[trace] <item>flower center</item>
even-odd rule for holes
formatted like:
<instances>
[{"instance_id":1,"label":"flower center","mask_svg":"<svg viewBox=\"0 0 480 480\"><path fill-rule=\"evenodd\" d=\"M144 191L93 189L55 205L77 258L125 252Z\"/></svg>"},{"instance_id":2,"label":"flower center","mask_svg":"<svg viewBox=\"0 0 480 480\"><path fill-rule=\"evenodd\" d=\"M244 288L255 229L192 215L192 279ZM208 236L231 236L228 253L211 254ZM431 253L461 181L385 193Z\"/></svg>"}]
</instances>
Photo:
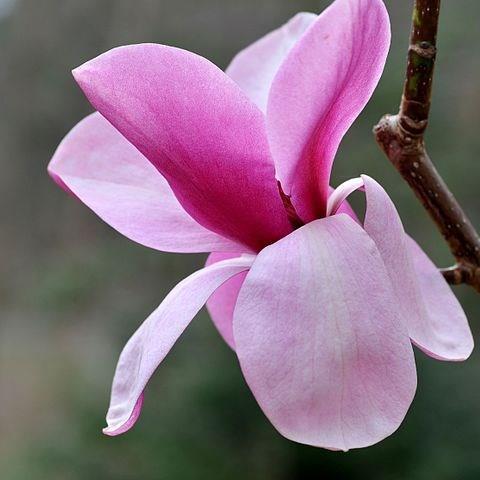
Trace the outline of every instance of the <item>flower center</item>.
<instances>
[{"instance_id":1,"label":"flower center","mask_svg":"<svg viewBox=\"0 0 480 480\"><path fill-rule=\"evenodd\" d=\"M291 197L285 194L279 181L277 181L277 185L279 190L279 193L283 203L288 218L294 230L299 228L305 224L300 218L297 213L291 201Z\"/></svg>"}]
</instances>

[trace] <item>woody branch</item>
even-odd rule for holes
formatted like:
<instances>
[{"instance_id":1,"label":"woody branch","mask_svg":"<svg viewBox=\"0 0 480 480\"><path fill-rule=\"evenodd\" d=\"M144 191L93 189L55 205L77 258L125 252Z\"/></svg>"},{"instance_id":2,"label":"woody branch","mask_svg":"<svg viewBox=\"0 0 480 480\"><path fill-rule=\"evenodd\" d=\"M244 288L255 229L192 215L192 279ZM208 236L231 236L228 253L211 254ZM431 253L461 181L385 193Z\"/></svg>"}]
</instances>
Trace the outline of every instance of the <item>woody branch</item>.
<instances>
[{"instance_id":1,"label":"woody branch","mask_svg":"<svg viewBox=\"0 0 480 480\"><path fill-rule=\"evenodd\" d=\"M375 127L374 132L377 142L395 167L410 186L440 230L456 260L455 266L442 270L447 281L452 284L469 284L480 293L480 239L472 224L436 169L425 148L424 136L428 123L433 75L437 49L436 42L441 0L415 0L414 6L406 76L399 114L393 115L385 115Z\"/></svg>"}]
</instances>

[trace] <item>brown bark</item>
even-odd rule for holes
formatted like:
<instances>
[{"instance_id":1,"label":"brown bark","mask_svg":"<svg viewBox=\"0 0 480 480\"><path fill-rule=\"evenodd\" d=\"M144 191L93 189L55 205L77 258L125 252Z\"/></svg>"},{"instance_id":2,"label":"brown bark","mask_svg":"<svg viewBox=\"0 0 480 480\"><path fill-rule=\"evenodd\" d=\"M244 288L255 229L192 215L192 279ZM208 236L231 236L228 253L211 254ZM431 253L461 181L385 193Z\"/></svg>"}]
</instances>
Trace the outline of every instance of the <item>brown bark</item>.
<instances>
[{"instance_id":1,"label":"brown bark","mask_svg":"<svg viewBox=\"0 0 480 480\"><path fill-rule=\"evenodd\" d=\"M447 242L457 263L454 267L443 270L444 276L450 284L467 283L480 292L480 238L459 204L436 169L425 148L424 135L428 123L433 75L436 56L436 41L440 8L440 0L415 0L414 7L406 76L400 110L397 115L385 115L374 129L377 142L395 167L410 186L432 218Z\"/></svg>"}]
</instances>

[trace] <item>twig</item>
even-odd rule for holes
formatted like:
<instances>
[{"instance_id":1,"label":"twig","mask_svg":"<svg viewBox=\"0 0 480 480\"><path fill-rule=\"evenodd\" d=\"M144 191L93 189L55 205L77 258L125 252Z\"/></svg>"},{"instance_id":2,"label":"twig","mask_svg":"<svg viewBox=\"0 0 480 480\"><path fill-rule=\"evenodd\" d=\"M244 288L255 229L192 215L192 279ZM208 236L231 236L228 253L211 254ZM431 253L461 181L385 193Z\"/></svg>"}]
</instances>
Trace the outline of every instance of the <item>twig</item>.
<instances>
[{"instance_id":1,"label":"twig","mask_svg":"<svg viewBox=\"0 0 480 480\"><path fill-rule=\"evenodd\" d=\"M377 142L395 167L410 186L434 221L447 242L457 262L455 266L442 271L447 281L452 284L466 283L472 286L480 293L480 238L459 204L434 166L425 149L424 134L427 127L431 98L431 91L436 52L436 40L440 8L440 0L415 0L413 14L406 78L399 113L395 115L385 115L373 129Z\"/></svg>"}]
</instances>

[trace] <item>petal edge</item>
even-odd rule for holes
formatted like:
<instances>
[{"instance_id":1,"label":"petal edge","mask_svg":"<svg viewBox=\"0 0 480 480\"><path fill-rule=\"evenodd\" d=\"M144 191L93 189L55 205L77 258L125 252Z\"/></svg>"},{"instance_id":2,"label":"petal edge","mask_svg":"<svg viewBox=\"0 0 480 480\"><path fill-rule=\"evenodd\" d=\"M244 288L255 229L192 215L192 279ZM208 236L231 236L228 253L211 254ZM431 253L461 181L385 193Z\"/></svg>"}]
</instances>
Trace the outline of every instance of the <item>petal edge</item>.
<instances>
[{"instance_id":1,"label":"petal edge","mask_svg":"<svg viewBox=\"0 0 480 480\"><path fill-rule=\"evenodd\" d=\"M365 447L380 441L398 428L408 409L416 390L416 370L411 343L399 315L398 304L380 255L374 243L359 225L343 214L310 223L260 252L250 270L240 292L234 316L234 331L236 350L245 379L265 414L281 434L294 441L335 450Z\"/></svg>"}]
</instances>

